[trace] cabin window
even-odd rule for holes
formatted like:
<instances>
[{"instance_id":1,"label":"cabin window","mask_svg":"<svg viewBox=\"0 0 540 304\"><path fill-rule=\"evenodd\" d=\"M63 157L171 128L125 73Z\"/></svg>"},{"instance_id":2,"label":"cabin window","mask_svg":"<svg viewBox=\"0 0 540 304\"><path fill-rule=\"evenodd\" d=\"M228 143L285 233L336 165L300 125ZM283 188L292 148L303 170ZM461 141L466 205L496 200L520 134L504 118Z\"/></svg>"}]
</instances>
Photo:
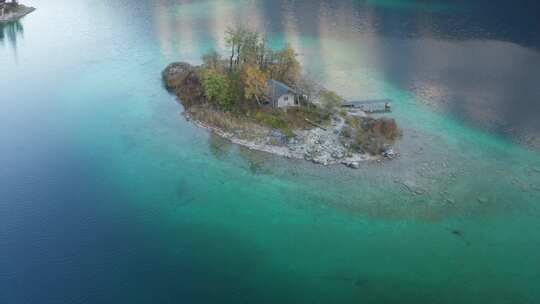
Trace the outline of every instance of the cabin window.
<instances>
[{"instance_id":1,"label":"cabin window","mask_svg":"<svg viewBox=\"0 0 540 304\"><path fill-rule=\"evenodd\" d=\"M288 98L290 97L286 96L284 97L284 101L288 101Z\"/></svg>"}]
</instances>

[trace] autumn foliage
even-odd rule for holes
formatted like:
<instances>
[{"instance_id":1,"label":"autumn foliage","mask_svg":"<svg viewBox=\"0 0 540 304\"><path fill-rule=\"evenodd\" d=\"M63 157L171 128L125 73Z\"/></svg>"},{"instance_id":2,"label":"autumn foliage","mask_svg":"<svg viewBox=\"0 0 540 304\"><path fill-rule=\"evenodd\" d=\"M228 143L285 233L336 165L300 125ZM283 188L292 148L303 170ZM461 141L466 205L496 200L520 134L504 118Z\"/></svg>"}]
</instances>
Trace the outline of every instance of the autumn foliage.
<instances>
[{"instance_id":1,"label":"autumn foliage","mask_svg":"<svg viewBox=\"0 0 540 304\"><path fill-rule=\"evenodd\" d=\"M260 33L243 28L229 28L226 32L226 43L230 50L229 54L224 57L213 49L202 56L203 63L202 82L207 100L217 104L230 106L235 105L237 109L241 107L260 105L264 101L267 82L270 78L279 81L295 88L300 76L300 64L297 59L297 54L288 44L281 50L275 51L267 47L267 41Z\"/></svg>"},{"instance_id":2,"label":"autumn foliage","mask_svg":"<svg viewBox=\"0 0 540 304\"><path fill-rule=\"evenodd\" d=\"M245 64L242 70L241 77L242 82L244 86L244 98L247 100L257 100L260 104L260 96L262 96L266 90L268 78L266 74L257 67L250 64Z\"/></svg>"}]
</instances>

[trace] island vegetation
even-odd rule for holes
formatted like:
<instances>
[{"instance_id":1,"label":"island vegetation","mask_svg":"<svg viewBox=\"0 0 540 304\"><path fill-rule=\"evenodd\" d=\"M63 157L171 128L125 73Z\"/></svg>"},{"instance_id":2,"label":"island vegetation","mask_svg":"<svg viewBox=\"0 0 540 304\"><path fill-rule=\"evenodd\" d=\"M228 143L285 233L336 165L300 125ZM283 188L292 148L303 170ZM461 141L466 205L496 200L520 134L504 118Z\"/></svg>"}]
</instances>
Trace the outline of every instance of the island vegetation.
<instances>
[{"instance_id":1,"label":"island vegetation","mask_svg":"<svg viewBox=\"0 0 540 304\"><path fill-rule=\"evenodd\" d=\"M35 10L35 8L26 6L21 4L16 0L12 0L9 2L6 0L0 0L0 22L7 22L16 21L19 19Z\"/></svg>"},{"instance_id":2,"label":"island vegetation","mask_svg":"<svg viewBox=\"0 0 540 304\"><path fill-rule=\"evenodd\" d=\"M229 50L228 54L223 55L212 49L202 56L202 64L197 66L182 62L171 63L162 73L166 88L177 95L184 106L186 115L201 126L208 128L232 141L255 149L297 158L304 158L322 164L343 163L355 168L360 160L371 159L387 150L399 136L400 132L394 120L387 118L372 118L362 113L353 113L340 107L344 99L336 93L325 89L302 73L297 53L289 44L278 50L270 48L266 39L257 32L242 28L231 28L226 31L226 44Z\"/></svg>"}]
</instances>

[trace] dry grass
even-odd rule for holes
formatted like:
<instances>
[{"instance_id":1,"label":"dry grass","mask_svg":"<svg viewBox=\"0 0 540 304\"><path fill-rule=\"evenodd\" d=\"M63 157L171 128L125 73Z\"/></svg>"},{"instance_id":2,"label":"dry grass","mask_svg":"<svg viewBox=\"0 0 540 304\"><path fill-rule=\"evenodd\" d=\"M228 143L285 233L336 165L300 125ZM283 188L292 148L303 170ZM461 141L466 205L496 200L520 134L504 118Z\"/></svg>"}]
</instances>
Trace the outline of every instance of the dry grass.
<instances>
[{"instance_id":1,"label":"dry grass","mask_svg":"<svg viewBox=\"0 0 540 304\"><path fill-rule=\"evenodd\" d=\"M290 138L294 136L293 130L298 129L302 129L306 130L314 127L306 121L306 119L321 124L329 123L329 118L322 114L316 109L304 108L306 107L291 108L286 110L261 107L255 107L245 108L234 112L230 111L224 111L208 103L203 103L189 106L187 110L194 119L213 126L228 132L232 132L242 136L244 138L254 138L266 135L270 129L277 129Z\"/></svg>"},{"instance_id":2,"label":"dry grass","mask_svg":"<svg viewBox=\"0 0 540 304\"><path fill-rule=\"evenodd\" d=\"M269 127L282 130L287 135L291 135L293 129L302 129L306 130L314 128L307 120L321 124L326 124L330 122L329 117L322 114L318 109L305 107L298 107L296 108L283 109L263 108L255 109L249 116L253 117L256 121Z\"/></svg>"},{"instance_id":3,"label":"dry grass","mask_svg":"<svg viewBox=\"0 0 540 304\"><path fill-rule=\"evenodd\" d=\"M225 112L206 104L193 106L188 109L189 114L194 119L218 128L224 131L234 133L243 138L247 139L260 137L266 135L270 129L265 128L259 124L246 117L230 112Z\"/></svg>"}]
</instances>

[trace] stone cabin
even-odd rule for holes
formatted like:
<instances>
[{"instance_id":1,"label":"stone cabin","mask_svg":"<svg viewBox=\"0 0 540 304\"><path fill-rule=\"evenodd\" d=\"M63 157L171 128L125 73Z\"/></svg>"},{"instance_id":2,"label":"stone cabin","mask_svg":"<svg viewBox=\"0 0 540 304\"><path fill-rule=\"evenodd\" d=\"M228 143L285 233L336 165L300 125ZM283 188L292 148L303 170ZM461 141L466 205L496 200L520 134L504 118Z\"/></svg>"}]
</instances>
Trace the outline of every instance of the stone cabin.
<instances>
[{"instance_id":1,"label":"stone cabin","mask_svg":"<svg viewBox=\"0 0 540 304\"><path fill-rule=\"evenodd\" d=\"M267 81L266 95L265 94L269 104L275 108L284 108L298 106L300 105L299 99L299 95L296 91L285 84L281 82L276 80L271 79Z\"/></svg>"}]
</instances>

